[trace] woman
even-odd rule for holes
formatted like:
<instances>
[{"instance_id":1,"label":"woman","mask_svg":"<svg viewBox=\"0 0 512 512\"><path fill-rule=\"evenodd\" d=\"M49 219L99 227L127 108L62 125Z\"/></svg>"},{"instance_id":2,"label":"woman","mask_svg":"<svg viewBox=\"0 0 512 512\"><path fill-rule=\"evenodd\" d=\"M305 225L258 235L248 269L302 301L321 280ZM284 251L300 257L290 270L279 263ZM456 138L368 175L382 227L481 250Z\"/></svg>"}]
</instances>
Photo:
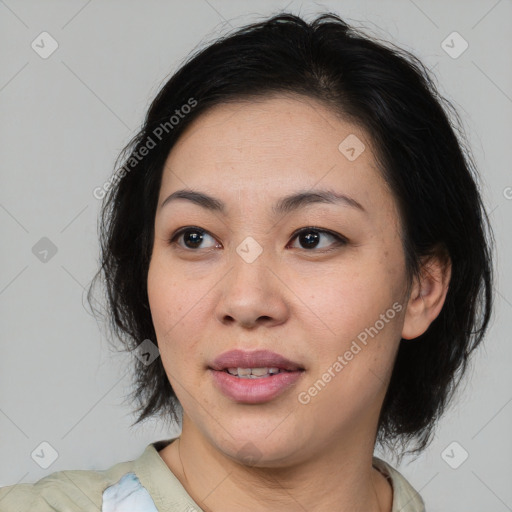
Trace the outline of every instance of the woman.
<instances>
[{"instance_id":1,"label":"woman","mask_svg":"<svg viewBox=\"0 0 512 512\"><path fill-rule=\"evenodd\" d=\"M450 107L438 94L423 66L412 55L362 36L334 15L323 15L310 24L293 15L283 14L241 29L198 52L171 77L151 105L142 129L121 155L122 164L109 182L94 193L104 198L102 232L102 266L113 329L137 357L138 422L155 415L182 422L180 437L150 444L137 460L118 464L105 471L65 471L52 474L36 483L7 487L0 492L2 510L203 511L260 511L419 512L425 510L422 498L399 472L373 455L375 444L418 452L424 449L474 350L484 336L492 309L491 238L471 159L458 140L447 113Z\"/></svg>"}]
</instances>

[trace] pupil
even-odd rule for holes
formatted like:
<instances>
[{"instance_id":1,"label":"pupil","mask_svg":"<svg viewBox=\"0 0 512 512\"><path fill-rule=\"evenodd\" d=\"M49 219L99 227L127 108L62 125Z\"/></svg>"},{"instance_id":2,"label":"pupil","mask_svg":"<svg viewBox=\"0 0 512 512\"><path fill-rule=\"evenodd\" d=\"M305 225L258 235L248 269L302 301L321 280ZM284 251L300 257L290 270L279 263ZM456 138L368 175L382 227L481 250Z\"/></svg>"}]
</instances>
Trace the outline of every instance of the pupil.
<instances>
[{"instance_id":1,"label":"pupil","mask_svg":"<svg viewBox=\"0 0 512 512\"><path fill-rule=\"evenodd\" d=\"M307 247L315 247L318 243L319 235L316 231L311 231L306 234L300 235L300 237L301 243Z\"/></svg>"},{"instance_id":2,"label":"pupil","mask_svg":"<svg viewBox=\"0 0 512 512\"><path fill-rule=\"evenodd\" d=\"M184 235L184 240L186 245L189 246L189 242L191 243L193 248L197 247L201 243L203 235L202 234L198 234L198 232L192 231L186 231Z\"/></svg>"}]
</instances>

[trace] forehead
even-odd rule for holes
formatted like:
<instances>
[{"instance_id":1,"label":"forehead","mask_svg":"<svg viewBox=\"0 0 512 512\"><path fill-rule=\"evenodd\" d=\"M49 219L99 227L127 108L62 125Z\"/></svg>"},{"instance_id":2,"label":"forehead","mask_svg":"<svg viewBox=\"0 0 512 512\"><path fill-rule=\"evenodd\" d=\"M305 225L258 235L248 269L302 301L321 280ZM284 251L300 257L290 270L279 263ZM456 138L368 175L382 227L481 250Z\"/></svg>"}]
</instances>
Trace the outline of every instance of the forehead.
<instances>
[{"instance_id":1,"label":"forehead","mask_svg":"<svg viewBox=\"0 0 512 512\"><path fill-rule=\"evenodd\" d=\"M168 156L162 178L161 197L181 188L195 188L206 190L219 197L234 191L240 196L265 201L299 189L325 188L356 197L360 203L371 203L387 193L387 188L377 167L370 138L360 127L337 116L325 105L311 98L278 96L218 105L202 114L188 126Z\"/></svg>"}]
</instances>

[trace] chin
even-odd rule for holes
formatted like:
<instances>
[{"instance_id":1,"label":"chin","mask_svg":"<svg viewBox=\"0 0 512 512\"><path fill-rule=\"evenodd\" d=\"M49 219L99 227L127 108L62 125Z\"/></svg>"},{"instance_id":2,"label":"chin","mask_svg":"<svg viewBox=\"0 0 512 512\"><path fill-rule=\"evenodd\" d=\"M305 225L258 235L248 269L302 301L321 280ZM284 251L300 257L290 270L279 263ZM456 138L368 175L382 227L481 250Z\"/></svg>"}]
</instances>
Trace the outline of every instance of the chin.
<instances>
[{"instance_id":1,"label":"chin","mask_svg":"<svg viewBox=\"0 0 512 512\"><path fill-rule=\"evenodd\" d=\"M288 437L284 436L275 437L271 434L259 432L258 433L246 430L233 437L228 439L224 438L220 443L216 443L217 449L226 456L243 465L254 467L286 467L298 460L300 447L305 445L293 436ZM294 441L286 443L286 439Z\"/></svg>"}]
</instances>

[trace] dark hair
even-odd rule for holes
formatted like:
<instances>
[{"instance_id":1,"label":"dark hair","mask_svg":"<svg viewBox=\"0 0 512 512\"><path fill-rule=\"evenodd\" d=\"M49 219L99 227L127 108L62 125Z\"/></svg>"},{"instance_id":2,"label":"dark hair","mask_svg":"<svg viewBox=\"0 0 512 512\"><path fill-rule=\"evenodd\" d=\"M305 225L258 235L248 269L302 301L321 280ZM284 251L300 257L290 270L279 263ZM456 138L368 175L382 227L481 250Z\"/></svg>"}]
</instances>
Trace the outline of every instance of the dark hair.
<instances>
[{"instance_id":1,"label":"dark hair","mask_svg":"<svg viewBox=\"0 0 512 512\"><path fill-rule=\"evenodd\" d=\"M440 96L425 67L415 56L388 43L378 42L352 28L334 14L323 14L310 23L294 15L284 13L242 28L195 52L166 83L151 104L142 129L122 151L116 164L118 171L103 190L107 191L102 208L100 228L101 266L89 290L88 301L97 278L104 277L111 329L131 351L145 339L156 340L147 294L147 275L152 249L156 209L164 163L183 130L207 109L227 102L279 94L296 94L319 100L333 111L364 129L373 142L379 167L395 198L401 217L403 245L409 281L420 272L422 258L434 255L450 259L453 269L444 307L425 333L413 342L402 339L380 417L377 441L387 445L415 441L416 453L428 445L435 423L446 407L467 366L469 356L483 338L491 316L493 271L491 261L493 234L479 193L475 168L463 138L459 117L449 102ZM156 414L176 420L179 404L159 358L149 366L135 359L136 387L133 396L138 406L136 424Z\"/></svg>"}]
</instances>

